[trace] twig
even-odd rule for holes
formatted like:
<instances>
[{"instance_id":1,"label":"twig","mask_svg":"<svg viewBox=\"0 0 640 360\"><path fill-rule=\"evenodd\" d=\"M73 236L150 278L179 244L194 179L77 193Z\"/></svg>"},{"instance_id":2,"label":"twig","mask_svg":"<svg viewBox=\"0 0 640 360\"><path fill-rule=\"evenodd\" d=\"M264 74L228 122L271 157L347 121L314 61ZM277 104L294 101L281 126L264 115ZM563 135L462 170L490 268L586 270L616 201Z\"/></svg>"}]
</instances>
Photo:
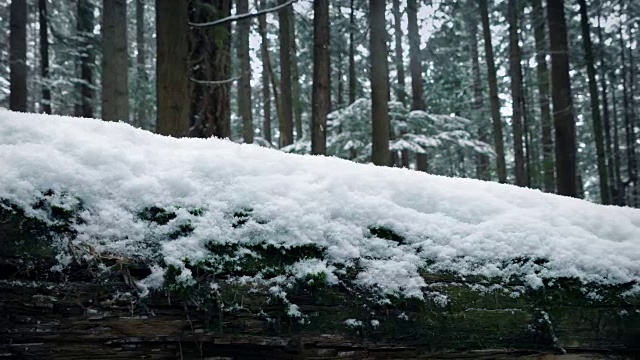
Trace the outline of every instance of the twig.
<instances>
[{"instance_id":1,"label":"twig","mask_svg":"<svg viewBox=\"0 0 640 360\"><path fill-rule=\"evenodd\" d=\"M257 17L264 14L277 11L286 7L298 1L299 0L291 0L279 5L254 12L252 12L241 14L237 14L220 19L211 22L197 23L189 22L190 27L204 27L215 26L223 24L230 22L243 20L252 18Z\"/></svg>"},{"instance_id":2,"label":"twig","mask_svg":"<svg viewBox=\"0 0 640 360\"><path fill-rule=\"evenodd\" d=\"M232 78L221 80L199 80L194 78L190 78L190 82L191 81L198 84L209 85L221 85L233 82L240 79L242 77L238 76L237 76Z\"/></svg>"}]
</instances>

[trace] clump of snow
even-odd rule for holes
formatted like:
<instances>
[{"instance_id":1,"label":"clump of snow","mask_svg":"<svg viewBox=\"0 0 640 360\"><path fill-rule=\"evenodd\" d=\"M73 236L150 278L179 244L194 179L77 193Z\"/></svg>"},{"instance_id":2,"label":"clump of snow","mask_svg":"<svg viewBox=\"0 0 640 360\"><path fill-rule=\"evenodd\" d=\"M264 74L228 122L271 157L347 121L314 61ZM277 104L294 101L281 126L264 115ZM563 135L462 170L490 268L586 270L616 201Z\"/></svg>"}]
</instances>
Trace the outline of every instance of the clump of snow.
<instances>
[{"instance_id":1,"label":"clump of snow","mask_svg":"<svg viewBox=\"0 0 640 360\"><path fill-rule=\"evenodd\" d=\"M378 328L380 324L379 320L374 319L370 321L371 325L374 329L377 329Z\"/></svg>"},{"instance_id":2,"label":"clump of snow","mask_svg":"<svg viewBox=\"0 0 640 360\"><path fill-rule=\"evenodd\" d=\"M226 257L253 256L248 245L265 244L285 251L295 247L312 245L322 250L322 259L308 259L290 266L284 279L304 278L307 274L326 274L328 284L336 284L346 265L357 269L355 285L394 294L423 298L425 283L419 271L451 271L461 276L472 275L524 279L530 287L541 287L545 279L572 277L587 283L615 284L640 281L640 210L606 206L497 183L430 175L403 169L357 164L334 158L288 154L275 150L214 139L178 139L156 135L124 124L87 119L14 113L0 110L0 198L22 208L29 215L51 222L55 219L32 205L47 191L60 195L49 203L78 213L79 221L70 224L77 235L72 240L74 249L92 249L81 256L105 255L148 260L164 268L170 265L182 270L178 279L187 283L194 280L184 263L204 261L211 255L208 244L238 245L239 251ZM138 214L152 206L168 210L176 216L161 223L145 222ZM388 229L403 241L378 238L367 230L375 226ZM144 290L160 285L161 268L141 283ZM239 227L234 213L251 212ZM63 266L72 259L62 252L59 259Z\"/></svg>"},{"instance_id":3,"label":"clump of snow","mask_svg":"<svg viewBox=\"0 0 640 360\"><path fill-rule=\"evenodd\" d=\"M349 327L355 328L356 327L362 327L363 324L362 321L350 318L350 319L345 320L344 323L346 325Z\"/></svg>"}]
</instances>

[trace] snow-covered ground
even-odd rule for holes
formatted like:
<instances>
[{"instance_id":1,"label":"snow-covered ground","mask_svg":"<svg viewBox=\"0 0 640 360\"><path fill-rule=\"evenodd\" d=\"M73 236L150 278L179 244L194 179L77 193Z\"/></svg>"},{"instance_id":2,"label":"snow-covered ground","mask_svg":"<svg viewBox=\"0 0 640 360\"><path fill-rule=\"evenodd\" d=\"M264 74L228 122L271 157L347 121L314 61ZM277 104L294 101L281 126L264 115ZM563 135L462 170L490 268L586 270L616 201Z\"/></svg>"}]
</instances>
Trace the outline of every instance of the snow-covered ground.
<instances>
[{"instance_id":1,"label":"snow-covered ground","mask_svg":"<svg viewBox=\"0 0 640 360\"><path fill-rule=\"evenodd\" d=\"M214 139L178 139L156 135L124 124L88 119L16 113L0 110L0 197L27 210L30 215L47 218L42 209L32 209L32 204L50 188L54 193L50 200L70 209L82 201L81 221L73 225L78 234L74 244L93 251L86 253L142 258L158 263L145 285L157 286L166 265L181 267L187 258L193 263L211 256L205 244L271 244L286 248L311 244L324 249L323 259L305 259L289 267L291 278L325 272L329 283L340 281L335 268L358 261L357 285L374 287L386 292L422 297L425 282L417 270L451 270L463 275L474 274L503 277L515 276L538 288L546 278L575 277L589 283L621 283L640 280L640 210L601 205L492 182L435 176L408 170L357 164L334 158L286 154L279 151ZM137 214L151 205L174 211L177 216L164 225L143 221ZM159 236L188 221L194 230L188 234L171 238ZM402 238L396 241L371 236L370 228L385 227ZM244 226L232 226L235 212L251 213ZM189 271L184 272L185 281L189 281Z\"/></svg>"}]
</instances>

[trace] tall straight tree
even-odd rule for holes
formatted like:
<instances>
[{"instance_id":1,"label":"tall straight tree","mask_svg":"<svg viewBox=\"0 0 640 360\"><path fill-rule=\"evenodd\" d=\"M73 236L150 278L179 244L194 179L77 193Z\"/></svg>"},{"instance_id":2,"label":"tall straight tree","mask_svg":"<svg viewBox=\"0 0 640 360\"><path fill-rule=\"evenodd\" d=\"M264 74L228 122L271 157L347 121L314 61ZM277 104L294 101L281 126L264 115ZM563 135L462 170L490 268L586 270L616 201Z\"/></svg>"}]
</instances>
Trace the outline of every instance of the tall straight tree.
<instances>
[{"instance_id":1,"label":"tall straight tree","mask_svg":"<svg viewBox=\"0 0 640 360\"><path fill-rule=\"evenodd\" d=\"M596 77L590 31L589 20L587 13L587 6L585 0L578 0L580 8L580 17L585 58L587 68L588 82L590 97L591 113L593 125L593 129L597 158L597 165L599 177L599 183L601 202L604 204L610 204L609 188L608 179L602 122L600 115L598 91Z\"/></svg>"},{"instance_id":2,"label":"tall straight tree","mask_svg":"<svg viewBox=\"0 0 640 360\"><path fill-rule=\"evenodd\" d=\"M349 74L349 105L356 101L357 93L357 77L356 73L355 52L355 35L356 31L355 14L355 0L350 0L349 30Z\"/></svg>"},{"instance_id":3,"label":"tall straight tree","mask_svg":"<svg viewBox=\"0 0 640 360\"><path fill-rule=\"evenodd\" d=\"M129 121L128 59L127 32L127 0L103 0L103 20L102 33L103 37L102 86L102 119L110 121Z\"/></svg>"},{"instance_id":4,"label":"tall straight tree","mask_svg":"<svg viewBox=\"0 0 640 360\"><path fill-rule=\"evenodd\" d=\"M76 35L78 42L77 46L78 58L77 60L80 74L80 82L76 85L78 96L78 102L75 109L75 115L79 117L94 118L94 76L95 50L93 44L93 32L95 20L94 7L90 0L77 0L77 12Z\"/></svg>"},{"instance_id":5,"label":"tall straight tree","mask_svg":"<svg viewBox=\"0 0 640 360\"><path fill-rule=\"evenodd\" d=\"M252 104L251 97L252 93L251 84L251 62L249 48L250 24L250 20L241 20L238 24L238 32L239 42L238 55L240 63L240 68L241 72L238 87L239 96L238 101L243 127L243 139L245 143L253 143L254 139L254 134L252 114ZM248 0L237 0L237 12L240 14L249 13L249 8Z\"/></svg>"},{"instance_id":6,"label":"tall straight tree","mask_svg":"<svg viewBox=\"0 0 640 360\"><path fill-rule=\"evenodd\" d=\"M156 4L157 78L157 132L160 134L180 137L188 135L190 107L189 94L189 60L188 37L189 32L188 21L188 2L184 1L164 0L156 0Z\"/></svg>"},{"instance_id":7,"label":"tall straight tree","mask_svg":"<svg viewBox=\"0 0 640 360\"><path fill-rule=\"evenodd\" d=\"M293 18L290 24L291 38L291 78L292 88L291 86L292 97L293 115L295 130L296 140L301 140L304 136L302 120L302 108L300 82L298 52L296 36L295 22Z\"/></svg>"},{"instance_id":8,"label":"tall straight tree","mask_svg":"<svg viewBox=\"0 0 640 360\"><path fill-rule=\"evenodd\" d=\"M553 115L555 131L556 175L557 193L561 195L577 197L578 193L577 183L576 132L569 69L567 29L564 6L564 0L547 0L547 14L549 26L551 58Z\"/></svg>"},{"instance_id":9,"label":"tall straight tree","mask_svg":"<svg viewBox=\"0 0 640 360\"><path fill-rule=\"evenodd\" d=\"M312 102L312 123L311 150L312 154L326 154L326 136L327 118L330 108L330 61L329 46L330 42L329 31L329 0L314 0L313 4L314 10L314 18L313 22L314 28L313 69Z\"/></svg>"},{"instance_id":10,"label":"tall straight tree","mask_svg":"<svg viewBox=\"0 0 640 360\"><path fill-rule=\"evenodd\" d=\"M471 50L471 62L473 78L473 92L474 100L473 105L475 121L479 121L484 117L483 112L483 108L482 79L480 69L479 51L477 31L478 31L478 22L475 14L467 13L465 15L468 29L470 52ZM490 180L489 158L487 154L476 154L476 178L483 180ZM478 139L484 142L488 142L488 135L483 123L477 123L478 133ZM468 3L471 8L476 0L469 0Z\"/></svg>"},{"instance_id":11,"label":"tall straight tree","mask_svg":"<svg viewBox=\"0 0 640 360\"><path fill-rule=\"evenodd\" d=\"M602 98L603 124L605 136L605 140L607 159L608 181L610 188L610 204L618 204L618 199L617 195L618 189L618 182L615 175L615 169L617 165L615 161L614 149L614 145L612 141L612 128L609 109L607 83L607 68L605 65L605 54L604 50L599 52L600 83ZM598 17L598 23L597 27L598 39L600 46L604 44L601 22L601 14L599 10Z\"/></svg>"},{"instance_id":12,"label":"tall straight tree","mask_svg":"<svg viewBox=\"0 0 640 360\"><path fill-rule=\"evenodd\" d=\"M370 48L371 66L370 70L371 92L371 98L372 108L371 112L372 120L372 160L375 165L384 166L388 166L390 157L389 150L389 114L388 101L389 87L387 53L387 36L385 16L385 1L375 0L369 0L369 12L371 28L370 37Z\"/></svg>"},{"instance_id":13,"label":"tall straight tree","mask_svg":"<svg viewBox=\"0 0 640 360\"><path fill-rule=\"evenodd\" d=\"M271 123L271 114L270 69L271 67L269 49L269 45L267 37L267 31L266 14L259 16L259 33L261 37L262 75L261 73L262 85L263 117L262 135L265 140L270 143L272 142ZM267 7L266 0L259 0L259 9L264 9Z\"/></svg>"},{"instance_id":14,"label":"tall straight tree","mask_svg":"<svg viewBox=\"0 0 640 360\"><path fill-rule=\"evenodd\" d=\"M395 53L395 62L397 74L397 80L396 97L398 101L404 104L406 101L404 59L402 41L403 37L402 28L402 14L400 6L400 0L393 0L394 33Z\"/></svg>"},{"instance_id":15,"label":"tall straight tree","mask_svg":"<svg viewBox=\"0 0 640 360\"><path fill-rule=\"evenodd\" d=\"M233 79L231 75L231 22L213 26L206 23L228 17L231 15L232 0L193 0L194 6L193 10L194 20L199 24L192 24L192 51L197 51L198 57L194 59L192 65L194 72L196 86L200 87L202 101L192 100L192 107L200 106L199 124L192 126L192 135L207 138L214 136L220 138L231 138L231 117L230 84Z\"/></svg>"},{"instance_id":16,"label":"tall straight tree","mask_svg":"<svg viewBox=\"0 0 640 360\"><path fill-rule=\"evenodd\" d=\"M281 72L280 85L280 89L282 112L279 125L280 133L280 147L292 144L294 140L293 135L293 105L291 83L291 70L292 66L291 59L291 25L293 13L291 6L287 6L278 11L279 20L280 56L280 66ZM287 0L280 0L281 4L285 4Z\"/></svg>"},{"instance_id":17,"label":"tall straight tree","mask_svg":"<svg viewBox=\"0 0 640 360\"><path fill-rule=\"evenodd\" d=\"M27 47L27 0L12 0L10 10L10 85L9 105L11 110L25 112L27 111L27 65L26 61Z\"/></svg>"},{"instance_id":18,"label":"tall straight tree","mask_svg":"<svg viewBox=\"0 0 640 360\"><path fill-rule=\"evenodd\" d=\"M525 162L523 144L523 126L522 122L523 110L522 81L521 58L521 53L519 43L518 8L517 0L508 0L508 7L509 37L510 71L511 83L512 111L513 115L512 120L514 147L515 169L515 184L519 186L527 186L527 176L525 168Z\"/></svg>"},{"instance_id":19,"label":"tall straight tree","mask_svg":"<svg viewBox=\"0 0 640 360\"><path fill-rule=\"evenodd\" d=\"M51 114L51 92L49 86L49 50L48 29L47 0L39 0L39 24L40 46L41 67L42 87L42 102L41 111L47 114Z\"/></svg>"},{"instance_id":20,"label":"tall straight tree","mask_svg":"<svg viewBox=\"0 0 640 360\"><path fill-rule=\"evenodd\" d=\"M554 153L551 114L549 99L549 72L546 57L547 53L546 36L546 20L543 11L541 0L532 0L532 20L534 27L534 35L535 39L537 80L539 103L541 118L542 140L543 170L543 180L545 192L551 193L555 192Z\"/></svg>"},{"instance_id":21,"label":"tall straight tree","mask_svg":"<svg viewBox=\"0 0 640 360\"><path fill-rule=\"evenodd\" d=\"M416 0L407 0L408 31L409 45L409 68L411 76L412 100L411 110L426 110L424 99L424 89L422 77L423 71L421 50L420 47L420 35L418 27L417 16L418 7ZM423 153L416 153L416 171L428 171L427 155Z\"/></svg>"},{"instance_id":22,"label":"tall straight tree","mask_svg":"<svg viewBox=\"0 0 640 360\"><path fill-rule=\"evenodd\" d=\"M146 66L145 27L144 23L145 13L145 0L135 0L136 8L136 48L137 52L136 59L136 71L137 75L136 86L136 109L135 122L136 126L142 127L148 116L147 111L148 104L147 101L147 93L144 89L148 81Z\"/></svg>"},{"instance_id":23,"label":"tall straight tree","mask_svg":"<svg viewBox=\"0 0 640 360\"><path fill-rule=\"evenodd\" d=\"M503 133L502 122L500 114L500 100L498 96L497 77L497 73L494 58L491 36L491 30L489 20L487 0L478 0L483 30L483 35L485 55L487 65L489 88L489 94L493 126L494 140L496 155L497 172L499 183L507 183Z\"/></svg>"}]
</instances>

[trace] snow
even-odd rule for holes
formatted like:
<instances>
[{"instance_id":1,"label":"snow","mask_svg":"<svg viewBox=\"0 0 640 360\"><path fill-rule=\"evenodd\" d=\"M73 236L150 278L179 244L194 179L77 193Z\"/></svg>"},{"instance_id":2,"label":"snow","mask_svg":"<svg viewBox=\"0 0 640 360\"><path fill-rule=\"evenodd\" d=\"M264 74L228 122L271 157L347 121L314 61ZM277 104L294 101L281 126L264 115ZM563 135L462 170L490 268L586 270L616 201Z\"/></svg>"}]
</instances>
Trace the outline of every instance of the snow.
<instances>
[{"instance_id":1,"label":"snow","mask_svg":"<svg viewBox=\"0 0 640 360\"><path fill-rule=\"evenodd\" d=\"M520 279L533 288L544 286L544 280L572 276L586 283L614 284L640 281L640 210L600 205L513 186L467 179L436 176L407 170L354 163L336 158L288 154L272 149L214 139L178 139L156 135L124 124L87 119L15 113L0 109L0 197L25 209L29 215L53 222L46 212L31 205L49 189L54 191L49 200L66 209L77 209L81 200L81 221L72 225L78 237L58 240L63 250L65 241L72 241L76 249L88 249L84 256L106 255L144 259L154 264L151 276L140 283L143 291L161 286L164 270L169 264L184 269L185 259L196 262L210 256L206 244L269 244L285 249L306 244L324 248L323 259L305 259L287 268L290 279L302 279L311 274L325 273L329 286L339 282L339 265L359 264L355 285L390 293L423 298L425 283L418 271L452 271L460 275L480 275ZM151 205L174 211L177 216L163 225L144 221L136 215ZM401 237L402 241L379 239L371 234L371 227L385 227ZM191 222L192 233L171 239L160 236ZM233 227L233 213L247 210L252 214L244 226ZM275 284L275 290L286 292L287 274ZM194 281L187 270L179 275L184 282ZM60 253L61 267L71 260L68 254Z\"/></svg>"}]
</instances>

